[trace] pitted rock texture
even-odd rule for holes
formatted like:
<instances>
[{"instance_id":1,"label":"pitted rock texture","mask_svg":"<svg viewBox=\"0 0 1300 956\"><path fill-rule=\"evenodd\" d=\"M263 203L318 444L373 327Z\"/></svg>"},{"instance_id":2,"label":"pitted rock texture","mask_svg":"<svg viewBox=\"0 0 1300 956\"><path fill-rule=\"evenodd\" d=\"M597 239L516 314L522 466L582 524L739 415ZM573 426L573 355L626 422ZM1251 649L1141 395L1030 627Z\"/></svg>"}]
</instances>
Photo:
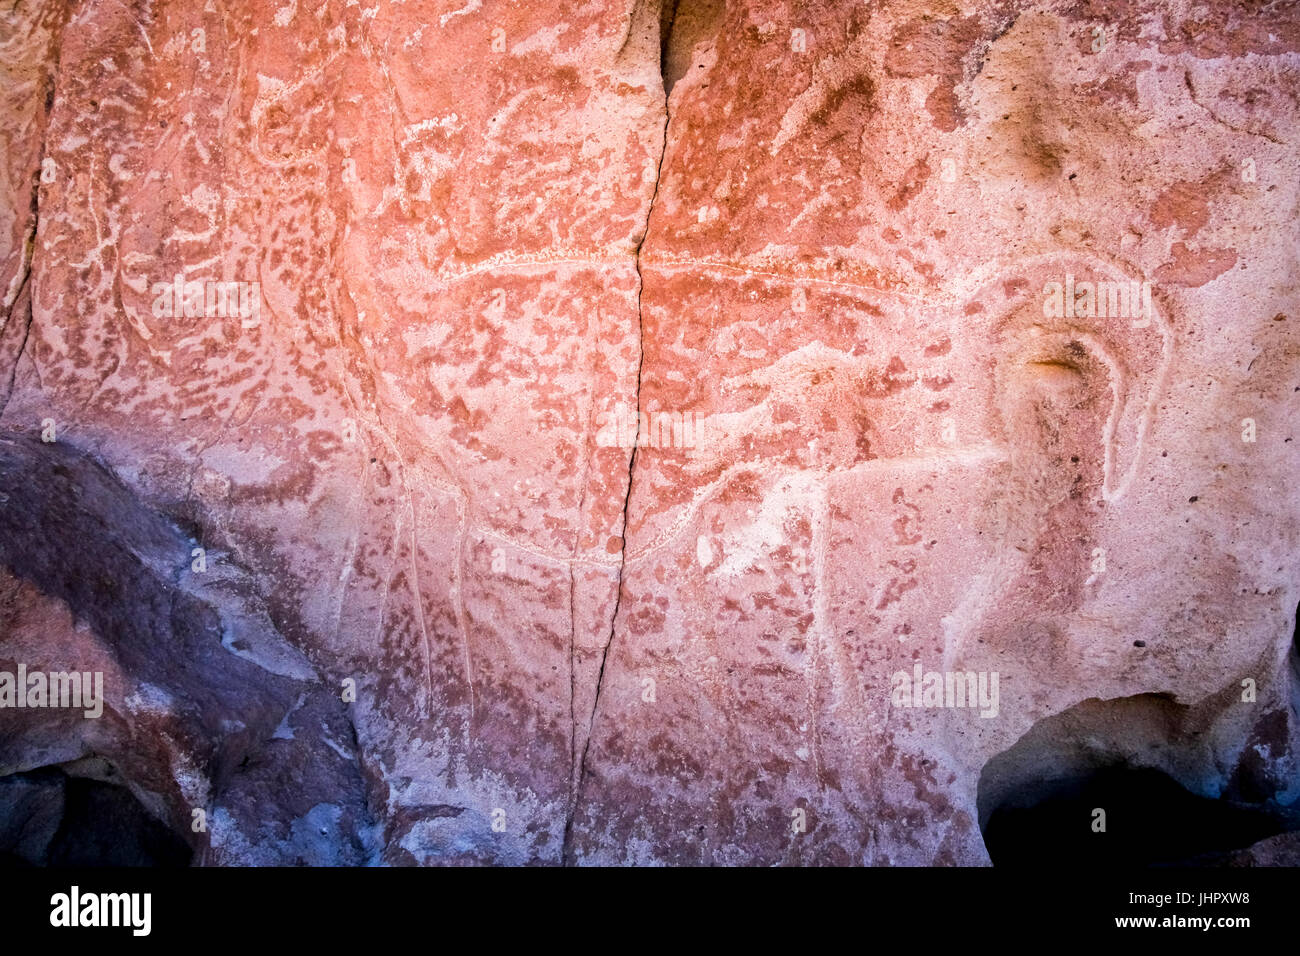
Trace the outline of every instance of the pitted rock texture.
<instances>
[{"instance_id":1,"label":"pitted rock texture","mask_svg":"<svg viewBox=\"0 0 1300 956\"><path fill-rule=\"evenodd\" d=\"M102 670L106 716L0 709L1 850L45 862L69 851L54 810L88 780L125 790L205 863L437 863L988 864L988 821L1090 775L1157 770L1196 797L1226 801L1281 834L1232 861L1273 863L1294 855L1300 726L1295 620L1300 578L1297 470L1300 14L1288 4L884 3L703 0L344 2L121 4L24 0L1 14L0 203L0 668ZM896 674L996 674L994 707L904 706Z\"/></svg>"}]
</instances>

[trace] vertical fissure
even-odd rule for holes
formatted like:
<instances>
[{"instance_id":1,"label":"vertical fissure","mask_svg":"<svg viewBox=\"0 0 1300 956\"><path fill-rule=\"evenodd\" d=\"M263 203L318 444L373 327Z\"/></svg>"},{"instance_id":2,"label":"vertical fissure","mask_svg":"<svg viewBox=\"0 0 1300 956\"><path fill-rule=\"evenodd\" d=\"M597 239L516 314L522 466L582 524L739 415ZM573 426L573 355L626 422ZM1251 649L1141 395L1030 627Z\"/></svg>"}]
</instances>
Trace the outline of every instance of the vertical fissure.
<instances>
[{"instance_id":1,"label":"vertical fissure","mask_svg":"<svg viewBox=\"0 0 1300 956\"><path fill-rule=\"evenodd\" d=\"M351 741L356 761L356 767L359 779L359 791L363 819L359 821L358 832L362 837L363 843L361 848L366 857L367 865L377 865L382 859L385 846L384 830L381 817L373 804L364 764L365 758L353 710L355 704L344 704L343 713L351 734Z\"/></svg>"},{"instance_id":2,"label":"vertical fissure","mask_svg":"<svg viewBox=\"0 0 1300 956\"><path fill-rule=\"evenodd\" d=\"M64 46L62 37L73 14L73 4L65 5L56 36L50 48L55 51L53 66L45 78L40 148L35 168L29 205L31 220L30 228L24 240L23 261L20 265L22 276L18 283L12 300L5 303L6 311L4 324L0 326L0 340L8 329L15 309L22 308L25 312L23 335L11 367L5 394L0 406L0 417L5 413L14 392L19 364L26 351L34 322L34 293L31 278L36 269L37 239L39 234L41 181L47 155L49 132L58 79L63 73Z\"/></svg>"},{"instance_id":3,"label":"vertical fissure","mask_svg":"<svg viewBox=\"0 0 1300 956\"><path fill-rule=\"evenodd\" d=\"M644 228L633 251L633 262L637 277L637 311L638 351L635 393L635 413L638 429L629 458L627 487L622 508L621 545L618 568L615 599L608 638L602 650L586 737L578 763L575 786L566 823L562 852L562 862L565 866L572 864L572 841L574 822L581 801L583 785L586 777L588 756L600 702L606 666L615 635L623 597L624 574L628 547L627 534L635 468L641 441L640 423L642 378L645 352L643 302L644 280L641 261L660 187L663 165L666 154L669 122L667 83L663 83L663 69L669 47L679 0L663 0L660 15L660 59L661 81L664 87L663 121L660 133L660 145L650 200L647 209Z\"/></svg>"},{"instance_id":4,"label":"vertical fissure","mask_svg":"<svg viewBox=\"0 0 1300 956\"><path fill-rule=\"evenodd\" d=\"M663 0L659 16L660 32L660 74L663 82L666 100L671 91L672 82L670 78L671 62L671 38L681 0Z\"/></svg>"},{"instance_id":5,"label":"vertical fissure","mask_svg":"<svg viewBox=\"0 0 1300 956\"><path fill-rule=\"evenodd\" d=\"M13 300L9 302L4 322L0 327L0 339L7 332L15 310L21 309L26 313L22 338L11 367L3 403L0 407L0 416L6 410L16 385L18 367L27 347L34 319L34 307L31 280L36 252L36 239L39 227L39 215L40 177L44 164L46 149L46 139L43 135L41 148L34 174L30 202L31 225L24 239L23 260L20 265L21 275ZM49 118L47 113L45 126L47 130Z\"/></svg>"}]
</instances>

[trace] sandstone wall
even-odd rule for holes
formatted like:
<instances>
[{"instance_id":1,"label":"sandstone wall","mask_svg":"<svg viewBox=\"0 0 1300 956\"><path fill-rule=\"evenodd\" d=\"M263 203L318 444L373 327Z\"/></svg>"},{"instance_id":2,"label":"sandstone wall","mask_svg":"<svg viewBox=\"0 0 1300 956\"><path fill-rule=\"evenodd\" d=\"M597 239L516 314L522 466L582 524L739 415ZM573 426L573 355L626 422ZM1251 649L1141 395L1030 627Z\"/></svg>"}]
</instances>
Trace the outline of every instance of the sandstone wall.
<instances>
[{"instance_id":1,"label":"sandstone wall","mask_svg":"<svg viewBox=\"0 0 1300 956\"><path fill-rule=\"evenodd\" d=\"M1300 494L1297 490L1300 9L1266 3L910 2L667 0L212 3L24 0L0 16L0 291L0 664L105 671L107 716L5 712L0 771L15 775L97 759L208 863L988 863L982 829L996 808L1031 801L1051 783L1115 766L1159 769L1194 794L1267 810L1288 830L1300 784L1295 618L1300 592ZM997 674L995 708L904 706L895 675ZM1119 316L1078 296L1087 283L1144 289Z\"/></svg>"}]
</instances>

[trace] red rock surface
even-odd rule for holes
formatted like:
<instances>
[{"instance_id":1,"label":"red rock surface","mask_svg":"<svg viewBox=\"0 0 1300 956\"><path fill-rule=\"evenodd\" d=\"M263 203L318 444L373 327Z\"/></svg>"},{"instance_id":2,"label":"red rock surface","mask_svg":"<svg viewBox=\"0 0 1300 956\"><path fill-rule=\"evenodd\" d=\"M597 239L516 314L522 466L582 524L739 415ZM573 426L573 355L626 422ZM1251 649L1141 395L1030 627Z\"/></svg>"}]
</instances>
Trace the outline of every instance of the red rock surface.
<instances>
[{"instance_id":1,"label":"red rock surface","mask_svg":"<svg viewBox=\"0 0 1300 956\"><path fill-rule=\"evenodd\" d=\"M1267 808L1289 830L1300 785L1293 634L1300 575L1295 433L1300 16L1283 4L1032 3L508 2L71 5L45 0L0 14L5 96L0 105L0 481L0 663L103 669L110 691L101 723L30 712L0 734L0 772L74 767L92 752L206 863L988 863L982 828L997 807L1099 766L1156 768L1197 794ZM922 671L998 673L998 712L899 706L892 675ZM1068 282L1151 283L1149 316L1048 315L1046 289ZM251 309L190 308L167 291L180 282L242 283ZM1286 856L1285 838L1254 858Z\"/></svg>"}]
</instances>

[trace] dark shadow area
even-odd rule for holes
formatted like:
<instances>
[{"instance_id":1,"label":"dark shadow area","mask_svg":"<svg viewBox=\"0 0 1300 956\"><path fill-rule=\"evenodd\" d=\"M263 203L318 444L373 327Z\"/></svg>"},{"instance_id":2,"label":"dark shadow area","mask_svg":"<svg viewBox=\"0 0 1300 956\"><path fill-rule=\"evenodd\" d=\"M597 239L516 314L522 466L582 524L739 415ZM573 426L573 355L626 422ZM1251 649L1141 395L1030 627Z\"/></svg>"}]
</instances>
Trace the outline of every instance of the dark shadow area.
<instances>
[{"instance_id":1,"label":"dark shadow area","mask_svg":"<svg viewBox=\"0 0 1300 956\"><path fill-rule=\"evenodd\" d=\"M1232 683L1220 698L1195 709L1181 704L1168 694L1145 694L1106 700L1092 698L1039 721L1012 746L989 760L980 773L977 801L980 828L992 862L999 866L1060 865L1104 866L1229 865L1233 857L1265 839L1300 829L1300 810L1278 801L1288 787L1290 743L1284 711L1251 712L1255 720L1237 768L1225 777L1209 741L1224 701L1236 700L1241 690Z\"/></svg>"},{"instance_id":2,"label":"dark shadow area","mask_svg":"<svg viewBox=\"0 0 1300 956\"><path fill-rule=\"evenodd\" d=\"M0 779L0 867L51 866L86 867L185 867L191 863L192 849L184 840L146 810L128 788L89 778L69 776L52 767Z\"/></svg>"},{"instance_id":3,"label":"dark shadow area","mask_svg":"<svg viewBox=\"0 0 1300 956\"><path fill-rule=\"evenodd\" d=\"M674 85L689 71L692 53L697 43L717 35L725 6L724 0L663 0L660 11L661 70L666 95L671 93Z\"/></svg>"},{"instance_id":4,"label":"dark shadow area","mask_svg":"<svg viewBox=\"0 0 1300 956\"><path fill-rule=\"evenodd\" d=\"M149 814L126 788L83 778L68 778L65 791L65 811L58 830L50 847L49 864L53 866L146 866L177 867L189 865L192 849L162 823Z\"/></svg>"},{"instance_id":5,"label":"dark shadow area","mask_svg":"<svg viewBox=\"0 0 1300 956\"><path fill-rule=\"evenodd\" d=\"M222 552L209 551L202 572L192 566L193 538L187 538L167 513L141 497L100 461L65 441L43 443L36 434L0 431L0 566L27 590L22 602L65 604L90 654L110 654L126 685L104 688L104 719L92 725L72 720L64 710L0 717L0 762L9 767L48 765L44 771L0 777L0 851L12 861L112 866L185 864L189 851L158 829L157 813L187 842L202 848L208 838L188 832L190 810L170 785L175 757L182 756L209 789L209 813L219 808L252 834L271 818L290 831L274 851L289 863L360 862L373 850L366 785L361 773L356 733L344 701L275 625L254 577ZM120 698L135 683L148 685L178 704L163 718L135 718ZM338 809L336 840L291 825L322 804ZM84 767L57 763L47 750L56 740L66 753L91 752ZM277 729L287 721L320 732L280 734ZM19 634L20 646L36 647L40 635Z\"/></svg>"},{"instance_id":6,"label":"dark shadow area","mask_svg":"<svg viewBox=\"0 0 1300 956\"><path fill-rule=\"evenodd\" d=\"M1219 856L1285 831L1283 825L1267 812L1195 795L1166 774L1154 769L1109 766L1081 778L1051 781L1023 790L992 810L982 832L994 866L1091 865L1137 865L1214 864ZM1105 832L1095 830L1097 809L1104 810Z\"/></svg>"}]
</instances>

